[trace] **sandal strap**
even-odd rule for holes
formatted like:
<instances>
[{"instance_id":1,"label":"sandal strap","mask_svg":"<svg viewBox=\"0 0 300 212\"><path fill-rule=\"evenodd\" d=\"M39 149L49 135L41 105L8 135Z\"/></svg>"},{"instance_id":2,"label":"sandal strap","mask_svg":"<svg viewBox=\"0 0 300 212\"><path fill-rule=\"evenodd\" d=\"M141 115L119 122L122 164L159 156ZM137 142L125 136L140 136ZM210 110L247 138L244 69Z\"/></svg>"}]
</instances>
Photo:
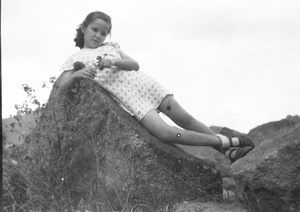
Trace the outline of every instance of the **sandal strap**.
<instances>
[{"instance_id":1,"label":"sandal strap","mask_svg":"<svg viewBox=\"0 0 300 212\"><path fill-rule=\"evenodd\" d=\"M220 148L226 148L230 147L230 139L227 137L221 134L217 134L217 136L221 139L222 143L222 147Z\"/></svg>"},{"instance_id":2,"label":"sandal strap","mask_svg":"<svg viewBox=\"0 0 300 212\"><path fill-rule=\"evenodd\" d=\"M237 152L237 149L228 149L225 153L225 157L231 160L235 159L236 156L236 153L234 157L232 157L232 153L235 152Z\"/></svg>"},{"instance_id":3,"label":"sandal strap","mask_svg":"<svg viewBox=\"0 0 300 212\"><path fill-rule=\"evenodd\" d=\"M231 140L231 146L239 146L240 144L239 138L235 137L233 137L229 140Z\"/></svg>"},{"instance_id":4,"label":"sandal strap","mask_svg":"<svg viewBox=\"0 0 300 212\"><path fill-rule=\"evenodd\" d=\"M228 138L228 137L221 134L217 134L217 136L221 139L222 143L222 148L237 147L240 145L240 142L238 137L236 137Z\"/></svg>"},{"instance_id":5,"label":"sandal strap","mask_svg":"<svg viewBox=\"0 0 300 212\"><path fill-rule=\"evenodd\" d=\"M253 148L248 146L248 147L239 148L229 149L225 152L225 155L232 163L248 154L248 152L250 152ZM234 158L232 154L234 153L235 152Z\"/></svg>"}]
</instances>

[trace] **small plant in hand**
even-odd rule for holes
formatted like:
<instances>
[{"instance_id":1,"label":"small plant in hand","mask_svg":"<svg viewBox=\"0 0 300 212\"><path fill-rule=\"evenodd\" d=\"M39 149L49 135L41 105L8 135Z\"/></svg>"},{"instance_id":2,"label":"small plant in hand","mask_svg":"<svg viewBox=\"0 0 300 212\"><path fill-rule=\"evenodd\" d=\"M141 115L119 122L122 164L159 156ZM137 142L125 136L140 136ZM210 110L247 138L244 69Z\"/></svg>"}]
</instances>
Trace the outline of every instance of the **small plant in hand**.
<instances>
[{"instance_id":1,"label":"small plant in hand","mask_svg":"<svg viewBox=\"0 0 300 212\"><path fill-rule=\"evenodd\" d=\"M97 62L96 67L100 69L101 70L105 69L103 68L105 67L101 65L101 63L103 59L101 56L99 56L95 59L97 59Z\"/></svg>"},{"instance_id":2,"label":"small plant in hand","mask_svg":"<svg viewBox=\"0 0 300 212\"><path fill-rule=\"evenodd\" d=\"M74 69L72 70L77 71L86 67L83 62L80 62L78 61L73 64L74 68Z\"/></svg>"},{"instance_id":3,"label":"small plant in hand","mask_svg":"<svg viewBox=\"0 0 300 212\"><path fill-rule=\"evenodd\" d=\"M77 71L86 67L84 63L80 61L78 61L74 63L73 66L74 66L73 70L76 71ZM97 60L96 64L94 64L92 65L96 67L94 68L100 68L98 69L103 70L105 67L101 65L101 63L103 59L101 56L99 56L96 58Z\"/></svg>"}]
</instances>

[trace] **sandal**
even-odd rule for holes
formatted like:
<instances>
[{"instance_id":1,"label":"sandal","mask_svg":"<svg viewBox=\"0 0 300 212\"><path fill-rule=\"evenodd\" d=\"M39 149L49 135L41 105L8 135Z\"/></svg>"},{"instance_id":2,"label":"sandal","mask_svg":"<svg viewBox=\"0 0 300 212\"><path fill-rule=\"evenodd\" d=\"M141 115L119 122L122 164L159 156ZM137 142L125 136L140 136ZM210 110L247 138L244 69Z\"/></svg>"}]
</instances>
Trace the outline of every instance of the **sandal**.
<instances>
[{"instance_id":1,"label":"sandal","mask_svg":"<svg viewBox=\"0 0 300 212\"><path fill-rule=\"evenodd\" d=\"M229 149L225 152L225 156L232 162L230 163L233 163L239 159L247 155L253 148L248 146L248 147Z\"/></svg>"},{"instance_id":2,"label":"sandal","mask_svg":"<svg viewBox=\"0 0 300 212\"><path fill-rule=\"evenodd\" d=\"M217 136L221 139L222 143L222 148L237 147L252 147L252 150L255 146L254 143L246 136L242 134L235 133L234 131L230 129L225 127L224 129L223 127Z\"/></svg>"}]
</instances>

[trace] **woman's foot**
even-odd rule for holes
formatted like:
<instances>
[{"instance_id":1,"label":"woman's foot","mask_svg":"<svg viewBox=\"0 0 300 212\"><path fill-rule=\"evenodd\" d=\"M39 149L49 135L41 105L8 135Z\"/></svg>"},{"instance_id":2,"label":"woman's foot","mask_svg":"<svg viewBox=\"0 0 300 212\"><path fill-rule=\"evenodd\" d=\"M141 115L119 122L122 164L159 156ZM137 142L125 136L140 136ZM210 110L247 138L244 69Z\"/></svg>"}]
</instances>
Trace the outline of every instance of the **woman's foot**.
<instances>
[{"instance_id":1,"label":"woman's foot","mask_svg":"<svg viewBox=\"0 0 300 212\"><path fill-rule=\"evenodd\" d=\"M253 149L255 146L253 142L246 136L242 134L237 133L232 130L228 128L225 127L220 130L219 134L217 134L222 141L222 148L235 147L250 147Z\"/></svg>"},{"instance_id":2,"label":"woman's foot","mask_svg":"<svg viewBox=\"0 0 300 212\"><path fill-rule=\"evenodd\" d=\"M244 147L242 148L229 149L225 152L225 156L232 162L230 163L233 163L239 159L247 155L253 148L251 147Z\"/></svg>"}]
</instances>

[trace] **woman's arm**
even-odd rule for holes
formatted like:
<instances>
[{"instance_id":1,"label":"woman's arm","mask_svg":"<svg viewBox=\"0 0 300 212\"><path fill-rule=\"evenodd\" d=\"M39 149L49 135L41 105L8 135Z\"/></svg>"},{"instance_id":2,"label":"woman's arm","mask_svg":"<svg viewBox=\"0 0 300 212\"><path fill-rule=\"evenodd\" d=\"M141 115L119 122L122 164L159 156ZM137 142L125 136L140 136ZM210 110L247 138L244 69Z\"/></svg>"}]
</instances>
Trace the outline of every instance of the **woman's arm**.
<instances>
[{"instance_id":1,"label":"woman's arm","mask_svg":"<svg viewBox=\"0 0 300 212\"><path fill-rule=\"evenodd\" d=\"M109 59L103 58L101 62L101 66L104 67L108 67L115 66L123 70L135 70L135 71L139 70L139 66L138 62L133 59L124 53L123 51L119 50L120 51L121 59Z\"/></svg>"},{"instance_id":2,"label":"woman's arm","mask_svg":"<svg viewBox=\"0 0 300 212\"><path fill-rule=\"evenodd\" d=\"M121 50L120 49L120 53L122 58L121 60L115 60L115 66L119 67L120 69L131 70L135 70L135 71L139 70L139 66L138 62L133 59L127 55Z\"/></svg>"},{"instance_id":3,"label":"woman's arm","mask_svg":"<svg viewBox=\"0 0 300 212\"><path fill-rule=\"evenodd\" d=\"M56 82L57 84L57 91L59 94L63 94L72 89L76 83L76 79L72 76L74 72L75 71L64 71L60 76Z\"/></svg>"},{"instance_id":4,"label":"woman's arm","mask_svg":"<svg viewBox=\"0 0 300 212\"><path fill-rule=\"evenodd\" d=\"M76 71L74 70L64 71L59 78L57 85L58 92L59 94L63 94L68 91L72 89L75 85L78 82L82 79L85 78L94 79L96 73L95 69L86 67Z\"/></svg>"}]
</instances>

